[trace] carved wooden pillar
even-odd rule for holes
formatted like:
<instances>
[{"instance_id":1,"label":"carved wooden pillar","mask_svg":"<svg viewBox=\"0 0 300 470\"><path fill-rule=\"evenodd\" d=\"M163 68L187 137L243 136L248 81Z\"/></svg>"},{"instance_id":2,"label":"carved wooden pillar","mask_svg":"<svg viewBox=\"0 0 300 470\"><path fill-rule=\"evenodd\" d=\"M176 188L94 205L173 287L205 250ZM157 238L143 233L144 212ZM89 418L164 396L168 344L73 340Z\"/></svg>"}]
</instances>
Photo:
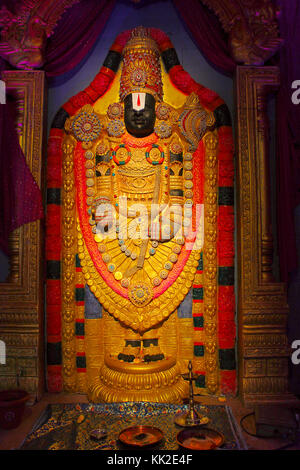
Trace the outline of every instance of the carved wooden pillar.
<instances>
[{"instance_id":1,"label":"carved wooden pillar","mask_svg":"<svg viewBox=\"0 0 300 470\"><path fill-rule=\"evenodd\" d=\"M237 70L236 82L237 116L237 239L238 253L238 282L239 364L239 392L245 402L278 401L293 398L288 393L288 364L290 353L287 342L286 327L288 310L285 285L274 281L272 272L273 250L272 242L269 192L270 188L269 175L267 94L279 87L279 69L274 67L239 66Z\"/></svg>"},{"instance_id":2,"label":"carved wooden pillar","mask_svg":"<svg viewBox=\"0 0 300 470\"><path fill-rule=\"evenodd\" d=\"M19 386L31 393L33 397L39 399L44 389L44 366L43 275L43 233L41 220L25 225L14 231L10 238L11 255L10 260L10 274L6 283L0 283L0 339L6 343L6 365L0 365L0 389L16 388L18 382L17 375L19 375ZM44 167L43 148L44 118L46 113L45 98L45 76L43 71L6 71L1 74L8 92L16 98L18 115L16 124L20 139L20 143L26 158L27 163L38 185L43 189L43 179Z\"/></svg>"}]
</instances>

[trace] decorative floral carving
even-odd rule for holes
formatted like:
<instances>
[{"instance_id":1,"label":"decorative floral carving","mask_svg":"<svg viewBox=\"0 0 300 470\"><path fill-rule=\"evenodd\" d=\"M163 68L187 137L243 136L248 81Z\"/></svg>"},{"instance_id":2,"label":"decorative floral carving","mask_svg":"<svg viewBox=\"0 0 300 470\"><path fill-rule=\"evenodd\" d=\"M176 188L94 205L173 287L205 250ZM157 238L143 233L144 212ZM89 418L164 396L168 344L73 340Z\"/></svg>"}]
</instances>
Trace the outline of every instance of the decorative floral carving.
<instances>
[{"instance_id":1,"label":"decorative floral carving","mask_svg":"<svg viewBox=\"0 0 300 470\"><path fill-rule=\"evenodd\" d=\"M167 138L171 136L172 132L172 127L166 123L163 122L154 127L155 133L161 138Z\"/></svg>"},{"instance_id":2,"label":"decorative floral carving","mask_svg":"<svg viewBox=\"0 0 300 470\"><path fill-rule=\"evenodd\" d=\"M125 132L125 128L124 124L121 120L117 119L110 121L107 127L107 131L110 136L115 137L119 137Z\"/></svg>"},{"instance_id":3,"label":"decorative floral carving","mask_svg":"<svg viewBox=\"0 0 300 470\"><path fill-rule=\"evenodd\" d=\"M279 37L277 18L278 12L270 0L228 0L224 1L216 0L202 0L219 18L223 28L229 35L229 40L232 56L236 62L246 64L261 65L277 51L282 41ZM59 19L66 9L77 3L80 0L63 0L59 2L52 0L19 0L13 12L2 6L0 24L3 28L1 32L0 55L7 60L15 67L23 69L29 69L42 67L44 60L44 51L47 38L51 36ZM134 65L128 78L133 86L141 87L150 78L145 76L145 72L139 69L138 64ZM156 72L154 64L149 69L149 76ZM154 89L157 85L157 81L151 79ZM130 60L134 63L134 58L129 51Z\"/></svg>"},{"instance_id":4,"label":"decorative floral carving","mask_svg":"<svg viewBox=\"0 0 300 470\"><path fill-rule=\"evenodd\" d=\"M135 285L131 288L129 295L131 300L134 304L138 306L142 306L147 304L151 301L152 297L152 290L151 286L144 283L140 283Z\"/></svg>"},{"instance_id":5,"label":"decorative floral carving","mask_svg":"<svg viewBox=\"0 0 300 470\"><path fill-rule=\"evenodd\" d=\"M279 37L279 32L277 20L278 11L270 0L200 0L217 15L225 32L229 34L229 42L233 59L238 63L249 65L262 65L276 53L282 41Z\"/></svg>"},{"instance_id":6,"label":"decorative floral carving","mask_svg":"<svg viewBox=\"0 0 300 470\"><path fill-rule=\"evenodd\" d=\"M109 119L119 119L123 117L124 112L123 107L121 103L111 103L113 104L109 105L107 112Z\"/></svg>"},{"instance_id":7,"label":"decorative floral carving","mask_svg":"<svg viewBox=\"0 0 300 470\"><path fill-rule=\"evenodd\" d=\"M58 21L65 10L80 0L63 0L59 2L52 0L19 0L14 6L14 11L8 10L4 5L0 11L0 27L2 27L1 33L0 52L0 56L9 61L11 65L17 68L24 69L41 68L44 63L44 52L47 38L51 36Z\"/></svg>"},{"instance_id":8,"label":"decorative floral carving","mask_svg":"<svg viewBox=\"0 0 300 470\"><path fill-rule=\"evenodd\" d=\"M88 113L85 111L79 114L74 120L72 125L72 129L74 134L77 139L81 141L88 142L95 140L99 135L102 127L99 119L95 113Z\"/></svg>"}]
</instances>

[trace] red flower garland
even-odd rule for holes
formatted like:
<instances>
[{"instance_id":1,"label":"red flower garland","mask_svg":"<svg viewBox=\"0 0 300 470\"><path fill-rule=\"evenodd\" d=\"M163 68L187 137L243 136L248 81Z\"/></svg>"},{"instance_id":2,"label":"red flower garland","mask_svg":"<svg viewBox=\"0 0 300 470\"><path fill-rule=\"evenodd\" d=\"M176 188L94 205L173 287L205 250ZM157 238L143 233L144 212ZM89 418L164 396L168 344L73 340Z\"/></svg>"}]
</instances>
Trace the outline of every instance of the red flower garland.
<instances>
[{"instance_id":1,"label":"red flower garland","mask_svg":"<svg viewBox=\"0 0 300 470\"><path fill-rule=\"evenodd\" d=\"M218 302L219 316L219 347L233 348L235 339L234 306L234 286L219 286ZM194 92L198 95L201 105L208 110L212 111L225 102L214 92L207 89L194 81L181 65L176 65L168 72L173 85L186 95ZM84 104L92 104L101 96L107 92L113 81L115 73L106 67L102 67L96 77L87 88L70 99L63 107L72 117ZM233 266L234 252L233 229L233 208L229 206L219 207L218 218L218 260L219 266ZM231 128L222 126L218 131L219 137L219 150L218 154L219 164L218 186L229 187L233 185L233 177L234 173L232 157L233 151L233 142ZM51 129L48 148L48 169L47 180L48 188L60 188L62 175L61 148L63 131L59 129ZM60 338L61 330L60 308L61 304L61 290L60 281L47 280L48 326L48 340L54 342ZM47 259L60 259L61 234L60 229L60 206L49 205L47 219L47 234L46 249ZM48 366L48 391L60 391L62 387L61 366ZM235 393L236 387L236 378L235 371L220 371L221 377L221 388L224 393ZM158 29L150 28L152 38L157 42L161 52L173 47L171 42L167 35ZM131 34L130 29L120 34L110 49L121 53ZM203 184L199 184L199 178L203 180L203 173L198 175L193 174L193 179L197 178L197 182L194 186L198 200L203 201ZM199 145L193 157L203 161L204 155L203 141Z\"/></svg>"}]
</instances>

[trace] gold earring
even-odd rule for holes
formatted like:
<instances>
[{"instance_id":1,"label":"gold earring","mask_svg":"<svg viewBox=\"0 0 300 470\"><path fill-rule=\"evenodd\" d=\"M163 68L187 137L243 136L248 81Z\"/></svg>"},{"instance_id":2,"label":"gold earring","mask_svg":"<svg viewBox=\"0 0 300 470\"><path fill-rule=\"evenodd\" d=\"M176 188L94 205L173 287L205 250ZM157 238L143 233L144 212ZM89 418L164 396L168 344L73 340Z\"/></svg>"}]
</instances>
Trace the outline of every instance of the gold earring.
<instances>
[{"instance_id":1,"label":"gold earring","mask_svg":"<svg viewBox=\"0 0 300 470\"><path fill-rule=\"evenodd\" d=\"M156 108L156 117L160 120L168 120L170 115L170 110L169 106L164 103L159 103Z\"/></svg>"}]
</instances>

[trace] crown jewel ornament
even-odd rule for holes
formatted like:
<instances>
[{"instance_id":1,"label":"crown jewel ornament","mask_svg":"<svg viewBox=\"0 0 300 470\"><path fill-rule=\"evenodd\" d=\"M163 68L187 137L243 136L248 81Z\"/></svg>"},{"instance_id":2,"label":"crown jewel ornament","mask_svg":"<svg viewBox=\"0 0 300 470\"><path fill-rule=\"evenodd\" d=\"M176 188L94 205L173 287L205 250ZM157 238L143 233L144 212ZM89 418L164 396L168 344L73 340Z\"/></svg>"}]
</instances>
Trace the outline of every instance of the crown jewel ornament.
<instances>
[{"instance_id":1,"label":"crown jewel ornament","mask_svg":"<svg viewBox=\"0 0 300 470\"><path fill-rule=\"evenodd\" d=\"M129 93L149 93L153 95L156 100L161 101L163 96L163 88L161 75L160 58L160 54L156 42L151 38L149 29L141 26L136 28L132 31L131 37L126 44L123 51L123 66L120 83L120 100L123 101Z\"/></svg>"}]
</instances>

